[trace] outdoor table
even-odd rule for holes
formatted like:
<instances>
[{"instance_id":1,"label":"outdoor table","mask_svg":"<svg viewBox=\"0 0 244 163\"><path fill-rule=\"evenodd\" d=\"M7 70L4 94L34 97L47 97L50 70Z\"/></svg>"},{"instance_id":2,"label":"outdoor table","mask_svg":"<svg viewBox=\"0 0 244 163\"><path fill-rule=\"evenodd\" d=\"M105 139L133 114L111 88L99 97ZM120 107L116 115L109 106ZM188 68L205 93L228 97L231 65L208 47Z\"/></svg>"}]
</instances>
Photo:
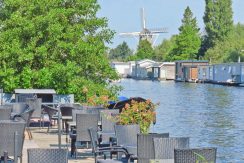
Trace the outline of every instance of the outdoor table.
<instances>
[{"instance_id":1,"label":"outdoor table","mask_svg":"<svg viewBox=\"0 0 244 163\"><path fill-rule=\"evenodd\" d=\"M72 120L72 116L61 116L60 119L61 120L65 122L65 125L67 125L68 121L71 121ZM54 115L52 118L52 119L57 120L58 120L58 115ZM66 133L67 131L67 126L66 128ZM64 128L63 126L62 128Z\"/></svg>"},{"instance_id":2,"label":"outdoor table","mask_svg":"<svg viewBox=\"0 0 244 163\"><path fill-rule=\"evenodd\" d=\"M174 163L174 159L152 159L151 158L150 163Z\"/></svg>"}]
</instances>

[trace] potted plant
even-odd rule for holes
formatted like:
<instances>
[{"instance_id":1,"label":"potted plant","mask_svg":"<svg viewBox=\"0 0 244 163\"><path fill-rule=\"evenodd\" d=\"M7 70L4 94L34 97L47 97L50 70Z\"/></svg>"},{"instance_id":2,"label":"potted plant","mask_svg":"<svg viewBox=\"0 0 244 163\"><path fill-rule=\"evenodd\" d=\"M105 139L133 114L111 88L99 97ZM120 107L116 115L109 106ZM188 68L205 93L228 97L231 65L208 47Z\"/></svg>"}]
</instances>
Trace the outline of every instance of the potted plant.
<instances>
[{"instance_id":1,"label":"potted plant","mask_svg":"<svg viewBox=\"0 0 244 163\"><path fill-rule=\"evenodd\" d=\"M138 151L132 151L138 156L138 160L142 161L143 160L149 160L149 158L152 158L151 155L152 152L147 150L150 149L151 151L152 143L152 138L156 134L148 134L149 132L150 125L155 122L156 122L156 113L155 111L157 104L152 103L151 100L141 101L136 101L132 100L130 104L126 104L119 115L116 117L117 123L117 124L121 125L125 125L129 127L134 124L138 124L140 128L140 133L134 134L134 136L131 136L131 139L136 142L135 143L137 147L138 148L134 148ZM138 141L138 139L140 142L140 147ZM150 142L149 144L147 143Z\"/></svg>"},{"instance_id":2,"label":"potted plant","mask_svg":"<svg viewBox=\"0 0 244 163\"><path fill-rule=\"evenodd\" d=\"M131 104L126 104L121 113L116 117L117 123L117 124L124 125L135 124L139 124L141 133L148 133L149 131L150 126L156 119L156 114L155 109L158 104L155 104L150 101L152 100L147 100L143 102L139 102L132 100Z\"/></svg>"}]
</instances>

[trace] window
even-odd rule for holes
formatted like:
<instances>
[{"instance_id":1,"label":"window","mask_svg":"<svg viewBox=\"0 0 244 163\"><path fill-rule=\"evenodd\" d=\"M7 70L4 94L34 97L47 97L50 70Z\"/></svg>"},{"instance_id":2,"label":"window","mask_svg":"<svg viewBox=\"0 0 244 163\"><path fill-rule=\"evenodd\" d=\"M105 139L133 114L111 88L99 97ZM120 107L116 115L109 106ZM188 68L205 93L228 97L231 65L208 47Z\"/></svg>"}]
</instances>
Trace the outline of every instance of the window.
<instances>
[{"instance_id":1,"label":"window","mask_svg":"<svg viewBox=\"0 0 244 163\"><path fill-rule=\"evenodd\" d=\"M228 72L230 75L232 71L232 67L230 65L229 68Z\"/></svg>"}]
</instances>

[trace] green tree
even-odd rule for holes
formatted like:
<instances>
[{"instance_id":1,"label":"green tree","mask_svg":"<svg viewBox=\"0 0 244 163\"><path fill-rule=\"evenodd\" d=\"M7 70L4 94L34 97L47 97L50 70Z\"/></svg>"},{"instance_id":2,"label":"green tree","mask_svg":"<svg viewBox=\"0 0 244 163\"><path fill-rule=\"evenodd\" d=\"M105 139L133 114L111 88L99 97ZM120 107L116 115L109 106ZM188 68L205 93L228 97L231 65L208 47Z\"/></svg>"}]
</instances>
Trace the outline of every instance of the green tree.
<instances>
[{"instance_id":1,"label":"green tree","mask_svg":"<svg viewBox=\"0 0 244 163\"><path fill-rule=\"evenodd\" d=\"M126 42L123 42L123 43L119 45L115 48L110 50L109 53L109 59L114 60L120 61L124 61L125 59L133 54L133 52L129 47Z\"/></svg>"},{"instance_id":2,"label":"green tree","mask_svg":"<svg viewBox=\"0 0 244 163\"><path fill-rule=\"evenodd\" d=\"M211 63L215 63L232 62L237 62L239 57L240 57L241 61L244 61L244 54L242 50L244 49L244 25L243 25L239 23L238 24L234 26L234 32L228 37L223 41L217 41L214 47L209 49L206 53L205 58L211 61Z\"/></svg>"},{"instance_id":3,"label":"green tree","mask_svg":"<svg viewBox=\"0 0 244 163\"><path fill-rule=\"evenodd\" d=\"M171 60L170 55L171 52L173 48L174 48L176 35L174 35L169 39L164 39L161 44L157 46L154 50L155 52L155 56L152 58L158 61L169 61Z\"/></svg>"},{"instance_id":4,"label":"green tree","mask_svg":"<svg viewBox=\"0 0 244 163\"><path fill-rule=\"evenodd\" d=\"M203 19L204 19L206 36L205 34L204 39L202 46L202 53L203 53L213 46L219 41L223 41L230 35L233 30L233 17L232 4L232 0L205 0L206 5L205 6L205 13Z\"/></svg>"},{"instance_id":5,"label":"green tree","mask_svg":"<svg viewBox=\"0 0 244 163\"><path fill-rule=\"evenodd\" d=\"M117 78L116 74L109 65L109 61L106 55L106 48L105 43L109 43L114 33L107 26L107 18L98 18L96 15L100 7L96 0L42 0L0 0L0 30L0 87L4 88L4 92L11 92L16 88L52 88L56 89L57 93L64 94L74 93L77 100L84 100L81 87L85 86L98 89L89 89L90 93L98 95L102 93L108 86L105 80Z\"/></svg>"},{"instance_id":6,"label":"green tree","mask_svg":"<svg viewBox=\"0 0 244 163\"><path fill-rule=\"evenodd\" d=\"M136 54L131 56L131 57L128 58L128 60L137 60L148 59L152 59L154 55L154 51L152 47L150 42L149 41L145 39L146 40L140 40L139 44L138 45Z\"/></svg>"},{"instance_id":7,"label":"green tree","mask_svg":"<svg viewBox=\"0 0 244 163\"><path fill-rule=\"evenodd\" d=\"M189 7L188 6L185 10L183 19L182 20L182 24L179 28L179 35L176 36L175 45L170 55L171 56L171 60L181 60L196 59L196 56L200 48L201 42L200 36L199 33L199 27L198 29L196 18L193 18L193 14Z\"/></svg>"}]
</instances>

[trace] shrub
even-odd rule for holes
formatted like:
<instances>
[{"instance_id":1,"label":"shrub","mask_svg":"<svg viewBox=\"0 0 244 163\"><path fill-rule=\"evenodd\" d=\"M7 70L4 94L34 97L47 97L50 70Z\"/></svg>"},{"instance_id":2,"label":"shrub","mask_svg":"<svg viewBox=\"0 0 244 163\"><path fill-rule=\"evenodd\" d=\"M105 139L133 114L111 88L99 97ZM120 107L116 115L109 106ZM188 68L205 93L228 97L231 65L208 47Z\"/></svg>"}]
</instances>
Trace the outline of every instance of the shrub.
<instances>
[{"instance_id":1,"label":"shrub","mask_svg":"<svg viewBox=\"0 0 244 163\"><path fill-rule=\"evenodd\" d=\"M141 133L148 133L150 125L156 120L156 114L155 109L158 104L154 104L149 100L144 101L146 102L138 102L133 100L131 103L132 104L126 104L121 113L116 117L117 123L122 125L135 124L139 124L140 126Z\"/></svg>"}]
</instances>

